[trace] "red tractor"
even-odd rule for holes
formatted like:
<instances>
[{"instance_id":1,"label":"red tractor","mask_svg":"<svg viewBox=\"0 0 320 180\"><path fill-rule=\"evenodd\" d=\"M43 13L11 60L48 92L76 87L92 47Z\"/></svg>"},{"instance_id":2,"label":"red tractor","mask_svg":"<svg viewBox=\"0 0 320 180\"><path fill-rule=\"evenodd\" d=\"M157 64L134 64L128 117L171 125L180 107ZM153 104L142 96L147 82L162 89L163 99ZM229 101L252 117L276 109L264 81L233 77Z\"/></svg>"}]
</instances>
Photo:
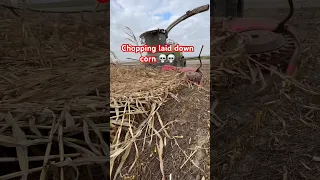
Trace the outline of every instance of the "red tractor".
<instances>
[{"instance_id":1,"label":"red tractor","mask_svg":"<svg viewBox=\"0 0 320 180\"><path fill-rule=\"evenodd\" d=\"M287 75L292 76L297 67L300 52L300 40L294 28L286 23L292 17L294 9L292 0L288 0L290 10L287 16L280 22L272 19L252 18L243 18L244 6L243 0L214 0L210 2L213 4L211 15L212 18L219 17L225 17L224 27L230 31L237 32L244 40L245 53L253 59L265 65L270 65L278 67L279 70L285 71ZM236 44L230 38L230 42L226 43L225 49L228 50L234 49Z\"/></svg>"}]
</instances>

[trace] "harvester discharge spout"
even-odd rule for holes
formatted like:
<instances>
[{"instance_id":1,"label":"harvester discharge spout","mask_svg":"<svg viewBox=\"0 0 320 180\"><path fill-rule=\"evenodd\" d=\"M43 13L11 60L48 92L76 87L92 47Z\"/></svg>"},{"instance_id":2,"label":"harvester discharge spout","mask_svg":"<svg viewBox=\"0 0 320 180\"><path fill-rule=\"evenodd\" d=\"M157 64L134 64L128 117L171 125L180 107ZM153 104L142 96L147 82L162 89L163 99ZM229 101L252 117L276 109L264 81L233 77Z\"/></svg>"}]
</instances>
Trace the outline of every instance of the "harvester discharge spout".
<instances>
[{"instance_id":1,"label":"harvester discharge spout","mask_svg":"<svg viewBox=\"0 0 320 180\"><path fill-rule=\"evenodd\" d=\"M166 29L166 35L168 38L168 34L171 30L173 28L178 24L183 21L190 17L195 15L209 10L210 5L208 4L206 5L204 5L196 8L192 10L187 11L185 14L170 24Z\"/></svg>"}]
</instances>

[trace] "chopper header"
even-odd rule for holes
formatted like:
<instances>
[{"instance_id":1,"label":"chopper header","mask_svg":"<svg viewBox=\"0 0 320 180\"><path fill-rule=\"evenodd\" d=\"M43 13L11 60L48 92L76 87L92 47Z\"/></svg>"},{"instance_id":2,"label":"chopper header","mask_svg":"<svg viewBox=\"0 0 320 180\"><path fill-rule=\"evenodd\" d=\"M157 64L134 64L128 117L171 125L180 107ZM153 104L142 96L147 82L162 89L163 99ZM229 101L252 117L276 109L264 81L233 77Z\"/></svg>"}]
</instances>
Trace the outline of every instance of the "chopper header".
<instances>
[{"instance_id":1,"label":"chopper header","mask_svg":"<svg viewBox=\"0 0 320 180\"><path fill-rule=\"evenodd\" d=\"M260 63L269 67L270 66L277 68L279 71L284 72L289 76L293 76L297 70L299 63L298 61L301 54L301 40L297 32L294 27L287 24L288 20L292 17L294 10L293 0L287 0L289 8L289 11L286 17L281 21L271 19L255 18L243 18L243 0L216 0L214 12L212 18L221 16L226 17L223 23L223 28L229 31L238 33L244 40L244 49L247 56ZM224 51L228 51L234 49L239 37L237 38L230 38L225 43ZM222 50L220 53L224 53Z\"/></svg>"}]
</instances>

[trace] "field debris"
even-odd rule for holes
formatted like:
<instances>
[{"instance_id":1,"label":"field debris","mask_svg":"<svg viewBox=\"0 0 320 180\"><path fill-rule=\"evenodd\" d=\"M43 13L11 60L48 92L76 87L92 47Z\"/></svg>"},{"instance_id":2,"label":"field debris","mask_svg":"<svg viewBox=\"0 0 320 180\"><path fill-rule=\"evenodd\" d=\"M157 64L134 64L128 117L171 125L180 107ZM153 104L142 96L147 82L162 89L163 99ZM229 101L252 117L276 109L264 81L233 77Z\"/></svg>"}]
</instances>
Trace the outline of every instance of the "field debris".
<instances>
[{"instance_id":1,"label":"field debris","mask_svg":"<svg viewBox=\"0 0 320 180\"><path fill-rule=\"evenodd\" d=\"M117 178L123 167L123 166L132 150L133 146L135 150L135 159L129 170L130 171L139 157L139 152L144 150L144 147L156 140L156 151L159 157L160 165L159 167L164 178L163 156L164 138L172 138L168 133L164 124L158 111L160 107L166 103L168 99L171 99L175 93L181 89L186 87L186 76L180 72L172 71L163 71L141 66L131 67L126 67L116 66L110 68L110 87L110 103L111 143L110 160L112 177ZM155 123L160 123L162 129L156 129ZM138 147L137 143L138 139L142 141L142 147Z\"/></svg>"},{"instance_id":2,"label":"field debris","mask_svg":"<svg viewBox=\"0 0 320 180\"><path fill-rule=\"evenodd\" d=\"M288 23L298 29L302 40L301 44L302 54L299 60L299 69L294 77L289 77L271 67L244 56L240 44L236 56L219 54L219 48L223 47L224 39L238 35L225 31L218 26L210 31L214 38L221 40L214 45L211 54L216 53L214 60L221 60L211 69L213 82L211 88L214 92L211 97L212 104L212 127L211 144L212 150L211 159L212 165L211 178L218 179L317 179L319 175L317 160L318 154L319 120L319 77L318 72L320 65L318 60L319 50L317 24L309 23L317 20L319 8L302 8L295 10L293 17ZM288 9L257 9L248 12L247 17L268 17L274 19L281 20L288 14ZM220 32L221 37L217 38Z\"/></svg>"},{"instance_id":3,"label":"field debris","mask_svg":"<svg viewBox=\"0 0 320 180\"><path fill-rule=\"evenodd\" d=\"M2 167L0 171L0 179L58 179L62 180L67 179L73 180L82 179L107 179L109 175L109 141L108 137L110 132L108 120L107 95L108 76L105 71L108 67L106 53L109 47L104 42L108 41L105 29L108 17L103 16L106 12L77 14L59 13L54 14L30 12L23 10L15 10L20 16L16 16L8 9L0 7L0 14L0 104L0 163ZM88 16L93 18L88 21Z\"/></svg>"}]
</instances>

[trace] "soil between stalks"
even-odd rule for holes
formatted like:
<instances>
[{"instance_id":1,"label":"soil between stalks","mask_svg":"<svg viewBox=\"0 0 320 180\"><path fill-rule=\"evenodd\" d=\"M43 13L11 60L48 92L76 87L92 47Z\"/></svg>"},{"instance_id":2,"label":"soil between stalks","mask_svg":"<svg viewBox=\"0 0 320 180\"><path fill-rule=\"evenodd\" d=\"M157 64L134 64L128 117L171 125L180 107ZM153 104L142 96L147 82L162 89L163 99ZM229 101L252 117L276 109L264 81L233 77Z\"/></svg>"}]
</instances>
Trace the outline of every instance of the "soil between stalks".
<instances>
[{"instance_id":1,"label":"soil between stalks","mask_svg":"<svg viewBox=\"0 0 320 180\"><path fill-rule=\"evenodd\" d=\"M248 180L293 179L317 179L320 177L319 164L319 136L320 100L319 95L312 95L300 89L293 85L283 87L280 79L275 77L269 79L268 85L263 91L257 92L261 88L260 84L251 85L250 83L243 83L233 87L222 89L217 92L219 103L216 109L216 114L222 120L222 125L219 127L212 125L213 135L211 141L212 145L211 154L212 169L211 173L212 179ZM320 92L320 84L319 77L320 63L318 59L320 47L318 42L320 38L318 31L319 9L315 8L303 8L296 9L292 19L289 23L297 28L302 37L302 57L300 58L301 64L296 78L305 88L316 92ZM262 10L252 9L245 15L252 17L274 18L280 20L285 16L288 10L281 9L279 10L272 9ZM218 91L213 86L211 90Z\"/></svg>"},{"instance_id":2,"label":"soil between stalks","mask_svg":"<svg viewBox=\"0 0 320 180\"><path fill-rule=\"evenodd\" d=\"M171 176L172 179L200 180L202 178L209 179L210 176L209 172L209 149L209 119L210 115L209 108L209 68L206 64L203 68L205 77L204 86L205 89L197 89L197 87L192 87L195 89L184 89L178 92L177 96L180 102L177 102L174 98L165 103L159 110L161 116L164 124L167 124L167 131L172 136L176 136L175 139L170 139L166 138L166 145L164 148L163 161L164 159L164 171L167 180ZM133 155L129 157L123 168L122 174L127 180L134 176L132 179L146 180L161 179L162 175L159 168L159 162L157 152L155 152L155 144L153 143L149 146L145 147L145 150L140 155L135 167L129 173L128 170L134 160ZM155 124L156 129L162 127L158 124ZM140 140L137 147L142 147ZM132 154L136 153L135 152L134 148L132 148ZM189 161L187 157L192 155Z\"/></svg>"}]
</instances>

